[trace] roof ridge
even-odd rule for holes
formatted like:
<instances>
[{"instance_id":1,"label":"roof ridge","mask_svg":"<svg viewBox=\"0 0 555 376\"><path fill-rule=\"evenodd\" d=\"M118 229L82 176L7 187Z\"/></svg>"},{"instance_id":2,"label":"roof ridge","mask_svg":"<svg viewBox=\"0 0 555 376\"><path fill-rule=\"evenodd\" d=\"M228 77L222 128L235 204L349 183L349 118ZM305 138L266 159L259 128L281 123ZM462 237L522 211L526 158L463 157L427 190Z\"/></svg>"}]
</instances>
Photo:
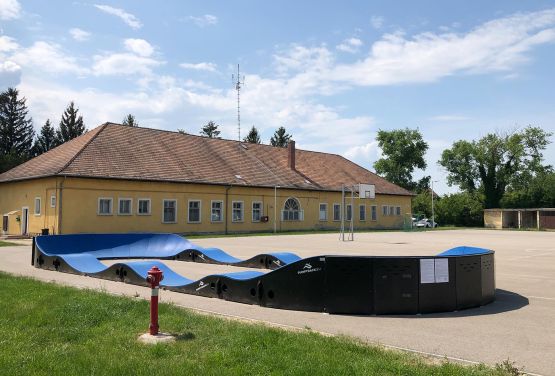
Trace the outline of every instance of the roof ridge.
<instances>
[{"instance_id":1,"label":"roof ridge","mask_svg":"<svg viewBox=\"0 0 555 376\"><path fill-rule=\"evenodd\" d=\"M101 127L94 128L94 129L89 132L91 132L98 128L101 128L96 131L96 133L90 139L90 140L85 143L75 154L56 174L61 174L63 170L65 170L87 147L91 142L95 140L98 135L104 130L109 123L105 123L100 126Z\"/></svg>"}]
</instances>

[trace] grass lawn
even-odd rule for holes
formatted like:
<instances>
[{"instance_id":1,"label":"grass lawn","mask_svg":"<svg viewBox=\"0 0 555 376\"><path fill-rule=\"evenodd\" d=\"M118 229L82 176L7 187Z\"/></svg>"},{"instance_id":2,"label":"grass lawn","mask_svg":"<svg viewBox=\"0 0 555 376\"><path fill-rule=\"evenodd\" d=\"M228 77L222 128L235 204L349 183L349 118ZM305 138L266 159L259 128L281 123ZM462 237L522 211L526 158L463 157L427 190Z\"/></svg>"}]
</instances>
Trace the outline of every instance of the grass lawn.
<instances>
[{"instance_id":1,"label":"grass lawn","mask_svg":"<svg viewBox=\"0 0 555 376\"><path fill-rule=\"evenodd\" d=\"M10 242L2 241L0 239L0 247L9 246L20 246L21 244L14 243Z\"/></svg>"},{"instance_id":2,"label":"grass lawn","mask_svg":"<svg viewBox=\"0 0 555 376\"><path fill-rule=\"evenodd\" d=\"M179 340L172 344L145 345L137 342L137 336L147 330L149 308L147 301L110 295L105 293L66 287L0 273L0 332L0 373L4 375L157 375L161 374L198 375L294 374L311 375L507 375L501 366L493 369L482 365L467 367L444 362L436 364L414 355L367 346L346 338L327 337L311 332L293 332L197 314L168 304L162 304L160 310L162 331L180 334Z\"/></svg>"}]
</instances>

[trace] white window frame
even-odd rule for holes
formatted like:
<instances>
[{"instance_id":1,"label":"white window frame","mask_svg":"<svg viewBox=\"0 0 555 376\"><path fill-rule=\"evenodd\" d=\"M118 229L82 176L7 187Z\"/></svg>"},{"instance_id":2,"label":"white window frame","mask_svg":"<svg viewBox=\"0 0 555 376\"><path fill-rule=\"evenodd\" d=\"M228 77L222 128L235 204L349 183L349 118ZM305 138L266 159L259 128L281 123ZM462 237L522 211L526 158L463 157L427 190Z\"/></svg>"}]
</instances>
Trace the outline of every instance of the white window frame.
<instances>
[{"instance_id":1,"label":"white window frame","mask_svg":"<svg viewBox=\"0 0 555 376\"><path fill-rule=\"evenodd\" d=\"M319 216L319 221L327 221L328 219L328 204L326 203L319 203L319 212L318 210ZM322 206L323 206L326 208L322 211L322 210ZM322 212L324 213L324 218L322 218Z\"/></svg>"},{"instance_id":2,"label":"white window frame","mask_svg":"<svg viewBox=\"0 0 555 376\"><path fill-rule=\"evenodd\" d=\"M244 221L244 201L232 201L232 222L235 223L243 223ZM235 212L234 204L236 203L240 203L241 205L240 212L241 210L241 218L240 220L236 220L234 217L234 210Z\"/></svg>"},{"instance_id":3,"label":"white window frame","mask_svg":"<svg viewBox=\"0 0 555 376\"><path fill-rule=\"evenodd\" d=\"M389 215L391 216L395 216L395 206L390 205L389 208Z\"/></svg>"},{"instance_id":4,"label":"white window frame","mask_svg":"<svg viewBox=\"0 0 555 376\"><path fill-rule=\"evenodd\" d=\"M382 205L382 216L388 216L389 214L389 205Z\"/></svg>"},{"instance_id":5,"label":"white window frame","mask_svg":"<svg viewBox=\"0 0 555 376\"><path fill-rule=\"evenodd\" d=\"M366 221L367 216L366 209L366 205L364 204L359 204L359 221L363 222ZM360 210L363 209L362 211ZM360 215L363 214L365 215Z\"/></svg>"},{"instance_id":6,"label":"white window frame","mask_svg":"<svg viewBox=\"0 0 555 376\"><path fill-rule=\"evenodd\" d=\"M353 209L351 204L346 204L345 209L345 220L349 222L353 219ZM349 214L349 209L350 211L350 217Z\"/></svg>"},{"instance_id":7,"label":"white window frame","mask_svg":"<svg viewBox=\"0 0 555 376\"><path fill-rule=\"evenodd\" d=\"M341 221L341 204L337 203L333 203L333 207L332 218L334 222L337 222ZM336 213L335 209L338 205L339 209L338 211L339 215L339 217L337 220L335 217L335 213Z\"/></svg>"},{"instance_id":8,"label":"white window frame","mask_svg":"<svg viewBox=\"0 0 555 376\"><path fill-rule=\"evenodd\" d=\"M201 223L202 221L202 200L198 199L190 199L188 200L187 211L187 222L190 223ZM199 204L198 209L199 213L199 217L198 221L192 221L190 218L190 211L191 209L190 204L193 202L198 202Z\"/></svg>"},{"instance_id":9,"label":"white window frame","mask_svg":"<svg viewBox=\"0 0 555 376\"><path fill-rule=\"evenodd\" d=\"M102 216L109 216L113 215L113 197L100 197L98 198L97 207L97 215ZM110 201L110 211L107 213L101 213L100 210L100 203L102 200L106 200Z\"/></svg>"},{"instance_id":10,"label":"white window frame","mask_svg":"<svg viewBox=\"0 0 555 376\"><path fill-rule=\"evenodd\" d=\"M211 207L210 214L210 219L211 223L222 223L224 220L224 213L225 207L224 209L224 204L223 200L211 200L211 204L210 209ZM220 219L218 220L213 220L213 213L214 209L213 204L215 203L220 203Z\"/></svg>"},{"instance_id":11,"label":"white window frame","mask_svg":"<svg viewBox=\"0 0 555 376\"><path fill-rule=\"evenodd\" d=\"M118 197L118 206L117 215L120 216L129 216L133 214L133 200L132 198L122 197L123 198ZM130 203L129 210L130 208L129 213L123 213L120 211L121 207L121 201L129 201Z\"/></svg>"},{"instance_id":12,"label":"white window frame","mask_svg":"<svg viewBox=\"0 0 555 376\"><path fill-rule=\"evenodd\" d=\"M173 224L177 223L178 213L178 204L177 199L163 199L162 211L162 223L167 224ZM165 203L168 202L173 202L175 203L174 210L175 210L174 221L165 221L165 215L164 217L165 211Z\"/></svg>"},{"instance_id":13,"label":"white window frame","mask_svg":"<svg viewBox=\"0 0 555 376\"><path fill-rule=\"evenodd\" d=\"M138 198L137 201L137 215L142 216L146 216L151 215L152 205L151 199L149 198ZM145 201L148 202L148 212L146 213L141 213L139 212L140 208L140 205L141 201Z\"/></svg>"},{"instance_id":14,"label":"white window frame","mask_svg":"<svg viewBox=\"0 0 555 376\"><path fill-rule=\"evenodd\" d=\"M377 205L373 205L369 208L371 208L370 213L370 220L373 221L377 221L378 213L378 207ZM373 215L374 214L376 215Z\"/></svg>"},{"instance_id":15,"label":"white window frame","mask_svg":"<svg viewBox=\"0 0 555 376\"><path fill-rule=\"evenodd\" d=\"M397 216L401 216L401 208L400 206L396 206L395 209L395 215Z\"/></svg>"},{"instance_id":16,"label":"white window frame","mask_svg":"<svg viewBox=\"0 0 555 376\"><path fill-rule=\"evenodd\" d=\"M42 212L42 200L40 196L36 196L34 200L34 215L36 216L40 216ZM37 199L38 201L38 213L37 210Z\"/></svg>"},{"instance_id":17,"label":"white window frame","mask_svg":"<svg viewBox=\"0 0 555 376\"><path fill-rule=\"evenodd\" d=\"M55 208L56 206L56 195L51 195L50 198L50 206L51 208Z\"/></svg>"},{"instance_id":18,"label":"white window frame","mask_svg":"<svg viewBox=\"0 0 555 376\"><path fill-rule=\"evenodd\" d=\"M283 208L281 211L281 221L288 222L295 222L304 221L304 210L302 209L300 200L295 197L290 196L286 199L283 204ZM291 199L297 202L298 206L298 219L286 219L285 217L287 212L291 213L295 213L297 211L291 210L285 210L285 204Z\"/></svg>"},{"instance_id":19,"label":"white window frame","mask_svg":"<svg viewBox=\"0 0 555 376\"><path fill-rule=\"evenodd\" d=\"M251 206L251 218L252 222L256 223L261 222L261 218L262 218L264 214L263 209L263 202L261 201L252 201ZM260 213L259 218L258 220L255 220L254 216L255 210L254 206L255 204L259 204L261 208L257 209Z\"/></svg>"}]
</instances>

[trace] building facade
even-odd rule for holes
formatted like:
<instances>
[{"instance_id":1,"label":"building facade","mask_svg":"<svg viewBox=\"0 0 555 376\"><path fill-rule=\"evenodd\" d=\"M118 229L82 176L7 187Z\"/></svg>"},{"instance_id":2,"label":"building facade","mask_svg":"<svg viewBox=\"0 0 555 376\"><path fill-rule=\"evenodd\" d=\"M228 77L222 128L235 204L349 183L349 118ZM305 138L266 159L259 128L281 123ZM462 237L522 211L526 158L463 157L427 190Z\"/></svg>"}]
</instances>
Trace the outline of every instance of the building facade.
<instances>
[{"instance_id":1,"label":"building facade","mask_svg":"<svg viewBox=\"0 0 555 376\"><path fill-rule=\"evenodd\" d=\"M324 229L340 229L342 210L346 220L352 219L356 229L378 228L383 229L402 228L411 212L411 193L390 183L359 166L337 155L295 149L294 142L287 148L247 144L234 141L212 139L144 128L135 128L112 124L105 124L84 135L0 175L0 212L3 216L3 235L37 234L46 230L52 234L128 232L217 233L261 232ZM352 203L348 193L343 206L342 185L352 186L360 183L373 184L376 191L375 198L355 198Z\"/></svg>"}]
</instances>

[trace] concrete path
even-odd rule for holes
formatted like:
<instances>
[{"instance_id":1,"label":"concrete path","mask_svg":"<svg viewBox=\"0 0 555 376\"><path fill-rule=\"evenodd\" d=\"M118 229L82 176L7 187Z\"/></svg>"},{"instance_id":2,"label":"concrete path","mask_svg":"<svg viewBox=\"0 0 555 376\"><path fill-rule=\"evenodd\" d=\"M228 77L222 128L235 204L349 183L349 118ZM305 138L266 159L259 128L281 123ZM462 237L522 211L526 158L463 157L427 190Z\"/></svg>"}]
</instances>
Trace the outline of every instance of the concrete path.
<instances>
[{"instance_id":1,"label":"concrete path","mask_svg":"<svg viewBox=\"0 0 555 376\"><path fill-rule=\"evenodd\" d=\"M243 319L265 322L284 327L307 328L331 334L347 334L369 342L462 360L492 364L509 359L529 372L544 375L555 375L555 232L492 231L488 230L453 230L414 233L388 232L355 234L355 242L339 242L337 234L219 238L194 240L198 245L220 247L236 257L248 257L264 251L290 250L302 256L329 254L376 255L432 255L451 247L461 245L486 247L496 250L497 301L487 306L453 313L410 316L353 316L277 310L165 291L160 295L162 300L198 310ZM113 293L149 298L149 290L138 286L36 269L30 265L30 246L0 247L0 270L79 287L100 289ZM197 278L215 272L235 271L241 269L225 266L163 261L179 273L190 278ZM160 324L163 330L163 316Z\"/></svg>"}]
</instances>

